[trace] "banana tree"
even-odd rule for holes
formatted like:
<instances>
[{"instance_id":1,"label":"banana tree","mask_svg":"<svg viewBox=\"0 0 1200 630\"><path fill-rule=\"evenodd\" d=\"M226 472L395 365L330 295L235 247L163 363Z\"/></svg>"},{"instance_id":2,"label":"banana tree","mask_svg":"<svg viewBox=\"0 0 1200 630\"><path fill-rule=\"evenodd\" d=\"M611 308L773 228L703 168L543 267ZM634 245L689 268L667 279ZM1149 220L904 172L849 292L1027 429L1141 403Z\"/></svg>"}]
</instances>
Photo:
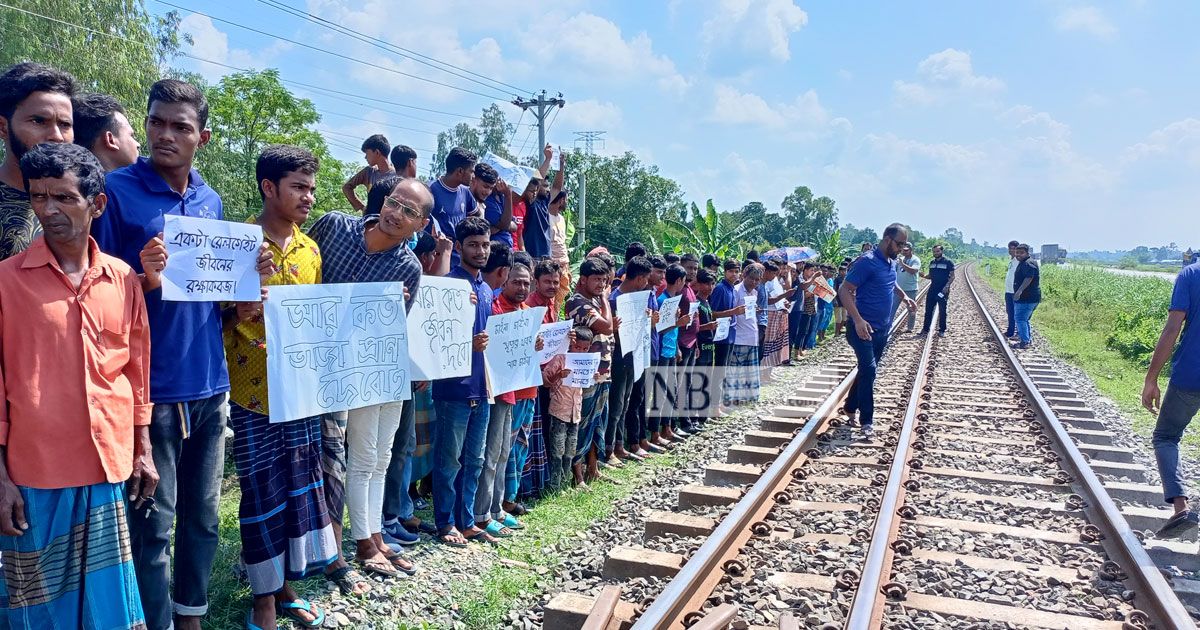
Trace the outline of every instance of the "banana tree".
<instances>
[{"instance_id":1,"label":"banana tree","mask_svg":"<svg viewBox=\"0 0 1200 630\"><path fill-rule=\"evenodd\" d=\"M826 264L837 265L845 258L853 256L854 253L853 248L850 244L842 240L840 230L835 230L823 239L812 242L811 246L820 254L819 260Z\"/></svg>"},{"instance_id":2,"label":"banana tree","mask_svg":"<svg viewBox=\"0 0 1200 630\"><path fill-rule=\"evenodd\" d=\"M743 252L743 242L753 238L763 226L745 223L729 229L725 227L711 199L706 202L706 211L702 214L694 202L690 207L690 221L686 222L671 218L666 219L664 223L678 232L679 244L683 250L699 253L712 253L722 258L732 257L740 258Z\"/></svg>"}]
</instances>

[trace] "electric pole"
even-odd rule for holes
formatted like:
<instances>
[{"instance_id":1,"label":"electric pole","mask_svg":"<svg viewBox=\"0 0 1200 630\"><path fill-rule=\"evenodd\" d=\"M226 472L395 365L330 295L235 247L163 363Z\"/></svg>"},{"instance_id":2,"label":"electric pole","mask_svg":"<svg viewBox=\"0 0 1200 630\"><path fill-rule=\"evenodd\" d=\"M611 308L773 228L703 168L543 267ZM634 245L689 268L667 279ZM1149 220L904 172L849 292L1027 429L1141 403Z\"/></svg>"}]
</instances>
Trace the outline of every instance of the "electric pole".
<instances>
[{"instance_id":1,"label":"electric pole","mask_svg":"<svg viewBox=\"0 0 1200 630\"><path fill-rule=\"evenodd\" d=\"M586 234L586 167L579 172L579 212L577 230L579 245L585 244ZM597 143L603 149L605 131L576 131L575 148L580 148L581 143L583 152L589 156L593 156Z\"/></svg>"},{"instance_id":2,"label":"electric pole","mask_svg":"<svg viewBox=\"0 0 1200 630\"><path fill-rule=\"evenodd\" d=\"M560 108L564 107L566 102L561 93L552 98L548 98L546 91L542 90L540 94L536 95L532 99L518 98L511 103L525 111L532 111L538 125L538 144L535 153L539 155L546 143L546 128L545 124L547 115L556 107Z\"/></svg>"}]
</instances>

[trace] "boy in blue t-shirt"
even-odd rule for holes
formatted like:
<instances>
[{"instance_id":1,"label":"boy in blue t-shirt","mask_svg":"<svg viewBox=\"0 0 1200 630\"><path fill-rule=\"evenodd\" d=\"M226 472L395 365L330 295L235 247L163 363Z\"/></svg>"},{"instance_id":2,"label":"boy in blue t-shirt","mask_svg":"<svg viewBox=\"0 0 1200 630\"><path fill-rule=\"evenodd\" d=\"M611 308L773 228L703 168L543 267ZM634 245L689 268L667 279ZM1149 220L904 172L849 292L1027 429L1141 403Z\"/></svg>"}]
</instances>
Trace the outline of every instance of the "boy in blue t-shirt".
<instances>
[{"instance_id":1,"label":"boy in blue t-shirt","mask_svg":"<svg viewBox=\"0 0 1200 630\"><path fill-rule=\"evenodd\" d=\"M1166 502L1173 505L1176 514L1157 532L1159 537L1177 537L1189 530L1196 528L1200 518L1195 511L1188 509L1187 492L1179 465L1178 445L1184 431L1200 409L1200 323L1200 264L1194 263L1184 268L1177 276L1165 326L1153 353L1141 396L1143 407L1159 414L1152 440ZM1173 352L1172 367L1167 392L1160 402L1159 374Z\"/></svg>"}]
</instances>

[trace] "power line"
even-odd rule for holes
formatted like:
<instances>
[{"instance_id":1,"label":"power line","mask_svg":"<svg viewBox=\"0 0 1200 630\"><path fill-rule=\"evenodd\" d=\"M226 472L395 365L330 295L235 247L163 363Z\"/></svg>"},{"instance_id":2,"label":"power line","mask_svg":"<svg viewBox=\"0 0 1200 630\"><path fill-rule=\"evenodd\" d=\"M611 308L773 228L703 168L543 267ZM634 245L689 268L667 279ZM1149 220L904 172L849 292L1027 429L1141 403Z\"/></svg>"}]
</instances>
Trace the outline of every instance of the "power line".
<instances>
[{"instance_id":1,"label":"power line","mask_svg":"<svg viewBox=\"0 0 1200 630\"><path fill-rule=\"evenodd\" d=\"M218 17L188 8L163 0L154 0L160 4L206 17L212 20L226 24L281 41L377 69L436 85L495 100L506 100L506 96L498 96L477 91L406 72L340 53L274 34L230 20Z\"/></svg>"},{"instance_id":2,"label":"power line","mask_svg":"<svg viewBox=\"0 0 1200 630\"><path fill-rule=\"evenodd\" d=\"M506 144L511 147L516 134L522 121L526 111L522 108L521 115L516 123L513 127L512 131L508 140Z\"/></svg>"},{"instance_id":3,"label":"power line","mask_svg":"<svg viewBox=\"0 0 1200 630\"><path fill-rule=\"evenodd\" d=\"M365 34L332 22L324 18L273 0L258 0L258 2L342 34L433 68L480 84L493 89L494 87L482 82L435 65L439 64L498 85L510 88L519 93L528 93L529 91L510 84L464 68Z\"/></svg>"},{"instance_id":4,"label":"power line","mask_svg":"<svg viewBox=\"0 0 1200 630\"><path fill-rule=\"evenodd\" d=\"M410 105L393 101L371 97L287 79L281 77L280 82L322 92L357 98L363 100L381 103L412 110L441 114L459 118L474 119L478 117L453 113L434 109ZM0 8L5 8L86 32L150 48L150 44L111 33L98 30L0 2ZM188 58L238 72L254 72L255 70L231 65L184 52L177 52L179 56Z\"/></svg>"}]
</instances>

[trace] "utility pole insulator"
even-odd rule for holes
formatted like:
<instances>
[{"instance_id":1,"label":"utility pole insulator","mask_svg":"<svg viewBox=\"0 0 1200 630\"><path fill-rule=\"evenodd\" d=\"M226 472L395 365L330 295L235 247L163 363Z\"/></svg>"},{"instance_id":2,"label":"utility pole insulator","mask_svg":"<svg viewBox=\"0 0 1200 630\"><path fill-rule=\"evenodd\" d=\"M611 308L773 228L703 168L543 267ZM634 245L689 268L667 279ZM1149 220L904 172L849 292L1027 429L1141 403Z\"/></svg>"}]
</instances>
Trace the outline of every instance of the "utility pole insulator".
<instances>
[{"instance_id":1,"label":"utility pole insulator","mask_svg":"<svg viewBox=\"0 0 1200 630\"><path fill-rule=\"evenodd\" d=\"M543 90L532 99L518 98L512 101L514 105L525 111L531 111L535 117L538 128L538 145L536 151L540 152L546 143L546 129L545 124L547 115L556 107L561 109L567 103L560 92L556 97L547 97L547 91Z\"/></svg>"}]
</instances>

